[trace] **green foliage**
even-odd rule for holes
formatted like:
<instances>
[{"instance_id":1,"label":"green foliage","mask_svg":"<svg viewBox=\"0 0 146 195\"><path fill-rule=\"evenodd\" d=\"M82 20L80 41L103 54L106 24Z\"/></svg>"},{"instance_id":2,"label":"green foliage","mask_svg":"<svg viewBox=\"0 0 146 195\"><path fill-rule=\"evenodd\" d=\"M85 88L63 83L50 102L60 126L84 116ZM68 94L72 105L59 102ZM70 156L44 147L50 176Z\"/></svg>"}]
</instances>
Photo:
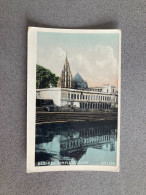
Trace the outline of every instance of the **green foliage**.
<instances>
[{"instance_id":1,"label":"green foliage","mask_svg":"<svg viewBox=\"0 0 146 195\"><path fill-rule=\"evenodd\" d=\"M59 77L54 74L48 69L43 67L44 66L36 65L36 88L38 89L45 88L49 88L51 83L52 88L53 87L57 87L57 84Z\"/></svg>"}]
</instances>

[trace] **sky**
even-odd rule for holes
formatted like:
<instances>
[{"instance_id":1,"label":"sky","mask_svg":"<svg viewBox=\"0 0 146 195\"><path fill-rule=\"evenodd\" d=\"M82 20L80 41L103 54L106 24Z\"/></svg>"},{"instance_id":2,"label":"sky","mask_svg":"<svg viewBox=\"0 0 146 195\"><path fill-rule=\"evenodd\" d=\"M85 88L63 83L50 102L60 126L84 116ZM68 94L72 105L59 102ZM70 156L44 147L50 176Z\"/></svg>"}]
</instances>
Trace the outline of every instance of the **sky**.
<instances>
[{"instance_id":1,"label":"sky","mask_svg":"<svg viewBox=\"0 0 146 195\"><path fill-rule=\"evenodd\" d=\"M74 77L76 73L79 73L84 80L88 83L88 87L94 87L107 84L114 85L116 86L118 77L119 51L119 33L106 33L98 34L100 33L90 34L59 33L49 32L38 32L37 37L37 64L49 69L59 77L63 68L66 56L66 52L68 58L71 70L73 77Z\"/></svg>"}]
</instances>

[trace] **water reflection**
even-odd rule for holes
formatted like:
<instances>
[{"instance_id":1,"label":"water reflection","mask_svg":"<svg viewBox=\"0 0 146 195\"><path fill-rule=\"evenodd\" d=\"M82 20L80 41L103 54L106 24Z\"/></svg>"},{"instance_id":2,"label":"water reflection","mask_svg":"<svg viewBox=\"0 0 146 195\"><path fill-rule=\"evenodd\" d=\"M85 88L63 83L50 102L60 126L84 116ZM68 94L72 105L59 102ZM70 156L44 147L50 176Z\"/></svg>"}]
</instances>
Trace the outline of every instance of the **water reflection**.
<instances>
[{"instance_id":1,"label":"water reflection","mask_svg":"<svg viewBox=\"0 0 146 195\"><path fill-rule=\"evenodd\" d=\"M36 166L62 165L116 165L116 155L117 125L116 121L103 121L99 122L77 122L48 124L36 125L36 147L35 160Z\"/></svg>"}]
</instances>

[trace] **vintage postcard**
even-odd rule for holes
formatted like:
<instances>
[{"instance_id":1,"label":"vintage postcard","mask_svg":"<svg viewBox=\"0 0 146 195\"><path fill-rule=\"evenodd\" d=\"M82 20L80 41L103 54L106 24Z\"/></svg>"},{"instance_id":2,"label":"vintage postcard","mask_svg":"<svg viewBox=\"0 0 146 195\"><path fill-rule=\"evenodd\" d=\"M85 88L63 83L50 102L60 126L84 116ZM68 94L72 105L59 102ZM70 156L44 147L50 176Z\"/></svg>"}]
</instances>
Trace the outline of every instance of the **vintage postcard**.
<instances>
[{"instance_id":1,"label":"vintage postcard","mask_svg":"<svg viewBox=\"0 0 146 195\"><path fill-rule=\"evenodd\" d=\"M53 29L28 27L28 54L27 77L27 172L60 171L112 171L119 172L120 146L120 111L121 53L121 30L96 30L62 29Z\"/></svg>"}]
</instances>

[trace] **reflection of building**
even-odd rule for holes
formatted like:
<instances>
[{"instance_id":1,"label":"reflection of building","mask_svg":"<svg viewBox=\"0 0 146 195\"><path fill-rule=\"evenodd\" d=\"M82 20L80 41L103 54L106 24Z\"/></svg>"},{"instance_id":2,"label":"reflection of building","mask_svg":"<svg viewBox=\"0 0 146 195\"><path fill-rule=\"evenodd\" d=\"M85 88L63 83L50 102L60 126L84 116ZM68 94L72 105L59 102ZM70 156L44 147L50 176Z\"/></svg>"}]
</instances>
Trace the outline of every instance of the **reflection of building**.
<instances>
[{"instance_id":1,"label":"reflection of building","mask_svg":"<svg viewBox=\"0 0 146 195\"><path fill-rule=\"evenodd\" d=\"M103 145L106 144L106 149L109 150L115 150L114 145L114 143L116 139L115 129L112 133L110 129L104 129L104 132L101 131L101 129L90 128L88 129L82 129L77 132L78 136L74 138L69 137L68 139L62 139L60 142L61 146L60 144L61 152L68 150L66 151L70 152L76 151L79 147L80 150L84 148L93 147L98 148L102 148Z\"/></svg>"},{"instance_id":2,"label":"reflection of building","mask_svg":"<svg viewBox=\"0 0 146 195\"><path fill-rule=\"evenodd\" d=\"M116 129L117 127L117 123L114 123L110 121L104 122L106 121L101 121L99 122L90 122L92 123L86 122L80 122L74 123L74 125L71 124L73 123L57 124L45 124L40 126L36 126L36 145L37 161L41 161L41 159L47 161L48 161L49 158L51 162L55 159L58 159L61 164L72 164L71 159L74 159L76 163L81 159L83 155L87 153L88 149L88 148L93 149L97 151L101 150L109 153L110 152L116 151L116 147L117 133ZM40 160L39 157L39 153L42 154L43 151L44 156L40 156ZM54 159L52 160L50 159L52 158Z\"/></svg>"},{"instance_id":3,"label":"reflection of building","mask_svg":"<svg viewBox=\"0 0 146 195\"><path fill-rule=\"evenodd\" d=\"M107 110L113 108L117 108L118 103L117 98L118 98L118 94L115 86L105 85L105 86L89 88L88 87L87 83L83 80L79 73L77 73L73 79L67 57L66 58L63 70L58 82L58 86L59 87L55 88L37 89L37 99L52 99L54 103L56 106L63 107L74 108L82 110Z\"/></svg>"}]
</instances>

